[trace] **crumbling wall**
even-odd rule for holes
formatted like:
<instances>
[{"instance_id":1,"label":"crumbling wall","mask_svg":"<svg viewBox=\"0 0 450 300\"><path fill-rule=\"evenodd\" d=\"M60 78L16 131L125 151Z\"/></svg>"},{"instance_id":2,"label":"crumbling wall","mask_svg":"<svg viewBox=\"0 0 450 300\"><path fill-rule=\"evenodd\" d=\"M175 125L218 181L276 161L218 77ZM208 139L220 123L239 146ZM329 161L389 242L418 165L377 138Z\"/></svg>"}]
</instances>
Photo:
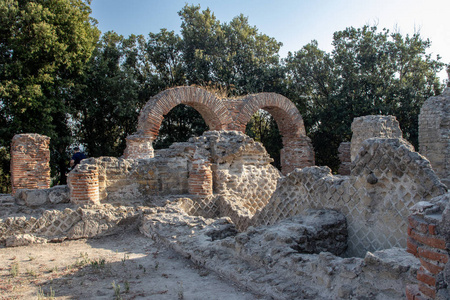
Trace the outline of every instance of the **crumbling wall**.
<instances>
[{"instance_id":1,"label":"crumbling wall","mask_svg":"<svg viewBox=\"0 0 450 300\"><path fill-rule=\"evenodd\" d=\"M432 97L427 100L422 107L419 117L419 141L420 153L429 159L432 166L445 185L450 186L450 88L446 88L441 95Z\"/></svg>"},{"instance_id":2,"label":"crumbling wall","mask_svg":"<svg viewBox=\"0 0 450 300\"><path fill-rule=\"evenodd\" d=\"M50 139L49 137L37 134L18 134L13 137L11 145L11 181L13 194L20 189L45 189L50 187L50 168L49 164L50 160L50 154L49 147Z\"/></svg>"},{"instance_id":3,"label":"crumbling wall","mask_svg":"<svg viewBox=\"0 0 450 300\"><path fill-rule=\"evenodd\" d=\"M307 209L334 209L343 213L347 217L349 236L349 244L348 255L355 256L364 256L367 251L373 251L395 247L406 247L407 219L409 215L409 208L419 201L446 193L446 187L439 180L426 159L414 151L411 145L402 139L370 139L363 142L356 159L353 163L350 176L333 176L329 167L313 167L297 170L279 180L277 189L267 205L260 211L255 214L253 224L262 224L269 225L291 216L298 214Z\"/></svg>"},{"instance_id":4,"label":"crumbling wall","mask_svg":"<svg viewBox=\"0 0 450 300\"><path fill-rule=\"evenodd\" d=\"M394 116L378 115L367 115L369 116L358 117L353 120L351 127L352 132L351 147L351 161L355 161L356 156L359 152L361 145L366 139L373 138L402 138L402 133L398 122Z\"/></svg>"},{"instance_id":5,"label":"crumbling wall","mask_svg":"<svg viewBox=\"0 0 450 300\"><path fill-rule=\"evenodd\" d=\"M191 200L182 199L163 208L151 208L145 214L140 231L144 234L167 245L182 255L238 284L259 294L276 299L405 299L405 285L414 283L417 270L420 265L418 260L403 249L397 248L369 253L363 258L344 258L336 256L331 253L342 253L345 249L345 217L336 211L324 210L308 210L299 215L284 220L271 226L254 227L239 234L229 218L209 219L191 216L185 213L184 206Z\"/></svg>"}]
</instances>

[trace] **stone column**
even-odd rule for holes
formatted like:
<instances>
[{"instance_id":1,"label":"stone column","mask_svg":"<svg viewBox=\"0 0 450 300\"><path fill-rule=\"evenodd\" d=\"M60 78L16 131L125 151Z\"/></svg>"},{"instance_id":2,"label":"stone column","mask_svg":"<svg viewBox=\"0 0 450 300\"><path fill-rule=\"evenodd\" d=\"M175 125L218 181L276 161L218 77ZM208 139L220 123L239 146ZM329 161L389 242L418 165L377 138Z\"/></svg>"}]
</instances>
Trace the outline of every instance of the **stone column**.
<instances>
[{"instance_id":1,"label":"stone column","mask_svg":"<svg viewBox=\"0 0 450 300\"><path fill-rule=\"evenodd\" d=\"M192 162L192 169L189 174L188 183L188 188L189 194L196 195L207 196L213 194L213 181L212 176L211 165L209 161L204 159L197 159Z\"/></svg>"},{"instance_id":2,"label":"stone column","mask_svg":"<svg viewBox=\"0 0 450 300\"><path fill-rule=\"evenodd\" d=\"M152 145L153 137L136 134L137 135L129 135L126 139L127 146L124 153L124 158L129 159L148 159L154 157L154 150Z\"/></svg>"},{"instance_id":3,"label":"stone column","mask_svg":"<svg viewBox=\"0 0 450 300\"><path fill-rule=\"evenodd\" d=\"M49 163L50 159L50 153L49 148L50 138L46 136L37 134L18 134L13 137L11 147L11 175L12 191L13 195L18 189L45 189L50 187L50 167Z\"/></svg>"},{"instance_id":4,"label":"stone column","mask_svg":"<svg viewBox=\"0 0 450 300\"><path fill-rule=\"evenodd\" d=\"M91 205L100 203L99 198L99 174L97 166L81 164L69 173L68 178L68 184L70 192L70 202L77 205Z\"/></svg>"},{"instance_id":5,"label":"stone column","mask_svg":"<svg viewBox=\"0 0 450 300\"><path fill-rule=\"evenodd\" d=\"M367 139L372 138L402 138L402 133L398 122L394 116L374 115L369 115L367 116L359 117L355 118L351 126L352 131L351 148L351 161L354 161L358 153L362 143Z\"/></svg>"},{"instance_id":6,"label":"stone column","mask_svg":"<svg viewBox=\"0 0 450 300\"><path fill-rule=\"evenodd\" d=\"M351 159L351 143L349 142L342 142L339 147L338 150L339 154L338 155L339 158L341 163L339 167L338 172L340 175L350 175Z\"/></svg>"},{"instance_id":7,"label":"stone column","mask_svg":"<svg viewBox=\"0 0 450 300\"><path fill-rule=\"evenodd\" d=\"M444 184L450 187L450 88L446 88L441 95L429 98L422 107L419 117L419 144L420 154L424 155L430 162L434 170Z\"/></svg>"}]
</instances>

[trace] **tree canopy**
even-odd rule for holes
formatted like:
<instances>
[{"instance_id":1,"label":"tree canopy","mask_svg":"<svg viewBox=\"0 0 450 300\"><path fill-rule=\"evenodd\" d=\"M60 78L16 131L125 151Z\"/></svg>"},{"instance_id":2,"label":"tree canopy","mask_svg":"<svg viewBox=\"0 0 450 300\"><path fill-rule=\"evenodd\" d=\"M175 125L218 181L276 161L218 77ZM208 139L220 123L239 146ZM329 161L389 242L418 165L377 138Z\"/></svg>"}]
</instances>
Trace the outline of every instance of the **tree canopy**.
<instances>
[{"instance_id":1,"label":"tree canopy","mask_svg":"<svg viewBox=\"0 0 450 300\"><path fill-rule=\"evenodd\" d=\"M178 13L182 21L180 35L166 29L144 35L124 37L114 32L106 32L101 37L95 21L90 16L90 0L5 0L0 3L0 178L1 192L7 192L9 142L15 133L34 132L51 136L52 167L56 182L64 183L69 147L74 143L81 144L90 156L121 156L125 147L125 137L135 131L138 113L149 98L170 87L196 84L219 92L224 98L263 92L275 92L286 96L295 103L304 119L306 128L315 148L317 165L328 165L334 170L338 169L337 148L342 141L349 141L351 137L350 125L354 117L370 114L388 114L396 116L407 139L417 147L418 133L418 115L422 104L429 97L441 93L443 87L436 74L444 67L439 57L433 58L427 52L431 42L417 34L411 36L367 26L336 31L333 37L333 50L329 53L320 49L317 42L313 41L284 59L279 58L281 43L262 33L243 15L237 16L227 23L220 22L210 10L194 5L185 5ZM199 113L189 106L179 105L166 114L154 147L160 148L202 133L207 127ZM247 134L262 142L279 166L279 151L282 147L282 141L275 122L268 112L259 111L247 126Z\"/></svg>"}]
</instances>

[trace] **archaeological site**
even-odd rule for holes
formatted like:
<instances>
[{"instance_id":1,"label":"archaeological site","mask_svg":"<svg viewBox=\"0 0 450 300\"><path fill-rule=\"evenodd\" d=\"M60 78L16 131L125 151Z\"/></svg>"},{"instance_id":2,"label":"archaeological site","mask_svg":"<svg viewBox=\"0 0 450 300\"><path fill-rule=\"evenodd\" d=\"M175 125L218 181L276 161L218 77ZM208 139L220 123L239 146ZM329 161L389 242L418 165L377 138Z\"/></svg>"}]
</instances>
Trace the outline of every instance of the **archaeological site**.
<instances>
[{"instance_id":1,"label":"archaeological site","mask_svg":"<svg viewBox=\"0 0 450 300\"><path fill-rule=\"evenodd\" d=\"M313 146L305 131L302 116L290 100L275 93L259 93L236 99L223 99L199 87L178 87L163 91L149 100L140 113L137 131L127 138L127 147L122 157L92 157L84 160L68 174L68 185L50 187L50 158L48 137L32 133L16 135L11 143L11 175L13 191L11 195L0 195L0 247L15 247L33 244L107 236L138 228L141 234L162 244L194 262L255 293L277 299L450 299L450 195L447 188L450 182L450 87L441 95L429 98L422 107L419 119L419 150L404 139L398 122L394 116L372 115L355 118L352 125L352 140L339 146L341 166L337 175L326 166L316 166ZM184 143L175 143L167 149L154 150L152 144L158 135L163 116L180 103L197 109L209 127L209 131ZM272 160L263 146L244 134L246 124L260 108L273 115L283 138L283 148L281 152L281 172L271 164Z\"/></svg>"}]
</instances>

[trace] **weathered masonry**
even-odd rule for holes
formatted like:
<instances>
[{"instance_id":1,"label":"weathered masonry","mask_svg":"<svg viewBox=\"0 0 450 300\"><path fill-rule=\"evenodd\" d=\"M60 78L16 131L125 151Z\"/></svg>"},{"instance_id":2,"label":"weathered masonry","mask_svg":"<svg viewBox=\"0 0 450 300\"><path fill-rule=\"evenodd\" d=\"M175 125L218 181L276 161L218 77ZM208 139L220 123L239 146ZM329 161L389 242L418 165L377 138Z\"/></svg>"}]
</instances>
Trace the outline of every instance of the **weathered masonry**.
<instances>
[{"instance_id":1,"label":"weathered masonry","mask_svg":"<svg viewBox=\"0 0 450 300\"><path fill-rule=\"evenodd\" d=\"M127 146L124 156L131 159L142 158L150 158L154 156L152 143L158 135L161 123L165 115L176 106L180 104L189 105L198 111L202 116L210 130L236 130L244 133L247 124L253 115L260 109L265 110L271 114L276 121L283 139L283 148L280 154L283 174L287 174L296 168L301 168L314 165L314 152L310 140L306 135L303 120L298 110L290 100L281 95L273 93L264 93L249 95L240 99L220 99L214 94L198 87L177 87L162 92L150 99L143 109L140 114L137 132L127 138Z\"/></svg>"},{"instance_id":2,"label":"weathered masonry","mask_svg":"<svg viewBox=\"0 0 450 300\"><path fill-rule=\"evenodd\" d=\"M45 189L50 187L50 154L49 147L50 139L49 137L37 134L19 134L14 136L11 146L11 180L13 193L20 189Z\"/></svg>"}]
</instances>

